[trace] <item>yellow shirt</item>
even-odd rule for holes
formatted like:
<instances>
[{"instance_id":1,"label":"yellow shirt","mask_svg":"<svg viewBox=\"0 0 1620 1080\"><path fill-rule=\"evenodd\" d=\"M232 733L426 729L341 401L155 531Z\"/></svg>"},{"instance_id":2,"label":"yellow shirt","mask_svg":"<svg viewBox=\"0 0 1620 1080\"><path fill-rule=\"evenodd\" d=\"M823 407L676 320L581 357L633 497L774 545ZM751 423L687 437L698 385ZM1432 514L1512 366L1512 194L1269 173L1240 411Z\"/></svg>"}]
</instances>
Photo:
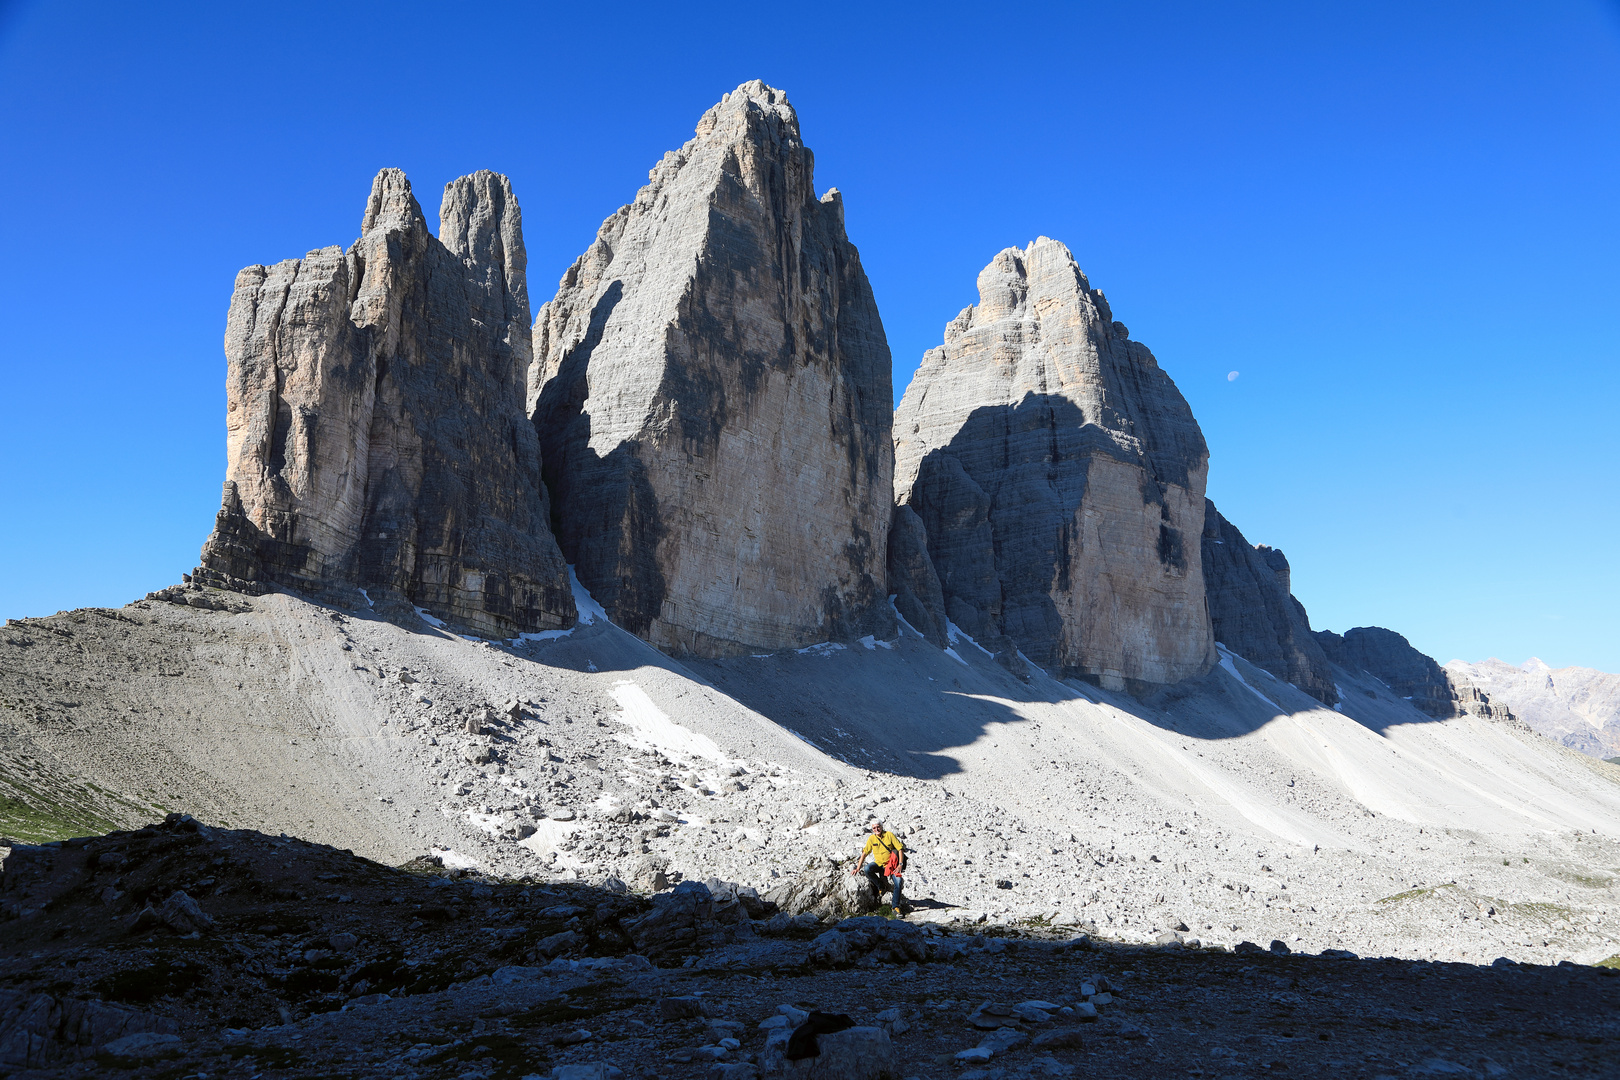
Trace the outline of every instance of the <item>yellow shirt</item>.
<instances>
[{"instance_id":1,"label":"yellow shirt","mask_svg":"<svg viewBox=\"0 0 1620 1080\"><path fill-rule=\"evenodd\" d=\"M903 851L903 845L892 831L885 831L881 837L869 833L862 851L862 864L870 857L881 869L885 867L891 853L899 853Z\"/></svg>"}]
</instances>

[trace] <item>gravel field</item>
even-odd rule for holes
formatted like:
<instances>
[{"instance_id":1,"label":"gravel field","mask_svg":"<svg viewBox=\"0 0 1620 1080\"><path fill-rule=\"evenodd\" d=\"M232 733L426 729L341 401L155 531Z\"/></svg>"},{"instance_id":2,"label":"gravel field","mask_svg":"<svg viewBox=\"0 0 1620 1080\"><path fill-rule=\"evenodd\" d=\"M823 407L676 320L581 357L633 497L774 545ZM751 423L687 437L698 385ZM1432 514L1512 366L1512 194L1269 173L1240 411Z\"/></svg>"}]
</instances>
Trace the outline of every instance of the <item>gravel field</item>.
<instances>
[{"instance_id":1,"label":"gravel field","mask_svg":"<svg viewBox=\"0 0 1620 1080\"><path fill-rule=\"evenodd\" d=\"M1035 674L1016 679L964 638L946 653L913 636L721 661L675 662L599 618L565 635L506 644L467 640L428 624L400 627L357 607L338 611L280 593L252 598L209 590L173 590L179 598L8 623L0 633L0 833L28 842L137 826L178 810L211 824L303 837L394 866L432 852L447 866L551 882L619 880L644 893L684 879L721 878L768 892L833 858L851 860L868 817L883 816L912 849L906 894L924 906L911 918L1079 927L1116 941L1148 943L1177 926L1210 945L1281 939L1294 948L1470 962L1597 963L1620 952L1614 885L1620 865L1620 768L1570 752L1514 724L1424 718L1375 681L1342 674L1343 711L1329 710L1231 655L1206 678L1143 701Z\"/></svg>"}]
</instances>

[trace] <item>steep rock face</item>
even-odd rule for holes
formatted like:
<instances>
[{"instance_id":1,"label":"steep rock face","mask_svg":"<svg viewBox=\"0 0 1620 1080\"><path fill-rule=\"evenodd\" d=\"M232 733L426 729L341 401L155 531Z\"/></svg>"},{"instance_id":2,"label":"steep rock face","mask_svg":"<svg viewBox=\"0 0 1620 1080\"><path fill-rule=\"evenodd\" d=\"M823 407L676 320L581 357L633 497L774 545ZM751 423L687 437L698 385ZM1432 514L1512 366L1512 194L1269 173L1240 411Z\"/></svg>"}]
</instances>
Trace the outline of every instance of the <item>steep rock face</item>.
<instances>
[{"instance_id":1,"label":"steep rock face","mask_svg":"<svg viewBox=\"0 0 1620 1080\"><path fill-rule=\"evenodd\" d=\"M896 413L896 492L922 519L950 620L994 652L1016 646L1039 665L1123 688L1128 682L1169 683L1207 671L1215 659L1197 540L1203 531L1207 446L1185 400L1145 346L1133 341L1061 243L1042 237L1021 251L1012 247L999 253L978 278L980 301L948 324L943 345L927 352Z\"/></svg>"},{"instance_id":2,"label":"steep rock face","mask_svg":"<svg viewBox=\"0 0 1620 1080\"><path fill-rule=\"evenodd\" d=\"M447 184L435 239L402 172L385 168L374 181L357 242L346 251L333 246L270 267L250 266L238 275L226 327L228 475L215 531L204 546L199 574L276 583L353 603L353 589L365 589L376 606L409 616L412 605L477 634L497 636L569 626L576 617L565 566L550 531L536 436L524 410L524 382L532 351L520 211L506 178L486 171Z\"/></svg>"},{"instance_id":3,"label":"steep rock face","mask_svg":"<svg viewBox=\"0 0 1620 1080\"><path fill-rule=\"evenodd\" d=\"M1211 501L1206 500L1202 544L1202 566L1214 638L1228 649L1330 706L1339 701L1328 660L1312 633L1304 607L1291 593L1291 569L1282 551L1265 546L1251 546L1239 530L1223 517Z\"/></svg>"},{"instance_id":4,"label":"steep rock face","mask_svg":"<svg viewBox=\"0 0 1620 1080\"><path fill-rule=\"evenodd\" d=\"M1538 732L1573 749L1604 759L1620 755L1620 676L1584 667L1552 668L1534 656L1523 665L1513 665L1494 658L1476 664L1453 660L1443 666L1453 685L1483 694Z\"/></svg>"},{"instance_id":5,"label":"steep rock face","mask_svg":"<svg viewBox=\"0 0 1620 1080\"><path fill-rule=\"evenodd\" d=\"M942 648L947 645L945 605L941 586L927 549L927 534L922 522L909 505L900 505L895 508L888 540L888 579L896 610L910 625L932 643Z\"/></svg>"},{"instance_id":6,"label":"steep rock face","mask_svg":"<svg viewBox=\"0 0 1620 1080\"><path fill-rule=\"evenodd\" d=\"M741 86L703 116L692 140L663 158L633 202L612 215L537 316L530 393L561 544L584 584L619 624L669 652L704 656L789 647L890 629L885 589L886 541L892 504L892 382L890 353L869 284L845 232L839 194L814 195L811 157L785 95L756 81Z\"/></svg>"},{"instance_id":7,"label":"steep rock face","mask_svg":"<svg viewBox=\"0 0 1620 1080\"><path fill-rule=\"evenodd\" d=\"M1361 627L1349 630L1342 637L1329 631L1316 632L1315 636L1329 660L1343 667L1366 671L1381 680L1396 694L1408 700L1420 711L1439 720L1471 714L1485 718L1510 721L1515 719L1510 711L1479 688L1452 677L1430 657L1414 648L1402 635L1382 627Z\"/></svg>"}]
</instances>

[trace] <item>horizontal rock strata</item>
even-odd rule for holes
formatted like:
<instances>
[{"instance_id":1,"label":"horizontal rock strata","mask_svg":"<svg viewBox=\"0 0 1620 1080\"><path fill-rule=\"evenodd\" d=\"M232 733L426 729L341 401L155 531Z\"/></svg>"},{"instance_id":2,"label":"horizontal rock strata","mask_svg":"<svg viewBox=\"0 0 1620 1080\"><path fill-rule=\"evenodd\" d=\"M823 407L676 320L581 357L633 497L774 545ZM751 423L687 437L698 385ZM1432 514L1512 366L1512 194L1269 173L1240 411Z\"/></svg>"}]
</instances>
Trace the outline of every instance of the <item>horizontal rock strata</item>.
<instances>
[{"instance_id":1,"label":"horizontal rock strata","mask_svg":"<svg viewBox=\"0 0 1620 1080\"><path fill-rule=\"evenodd\" d=\"M841 200L835 189L818 199L795 113L781 92L751 81L704 114L691 141L663 157L633 202L612 215L537 316L531 396L560 543L582 581L615 622L674 654L714 656L805 645L893 627L884 589L892 487L892 381L890 353L869 284L845 232Z\"/></svg>"},{"instance_id":2,"label":"horizontal rock strata","mask_svg":"<svg viewBox=\"0 0 1620 1080\"><path fill-rule=\"evenodd\" d=\"M1304 607L1291 593L1291 568L1282 551L1262 545L1254 547L1207 499L1201 547L1203 571L1211 621L1216 640L1233 652L1331 706L1339 700L1328 659L1312 633Z\"/></svg>"},{"instance_id":3,"label":"horizontal rock strata","mask_svg":"<svg viewBox=\"0 0 1620 1080\"><path fill-rule=\"evenodd\" d=\"M412 605L474 633L497 637L573 625L575 611L565 565L550 531L536 436L524 410L524 381L532 350L520 210L505 177L485 171L446 186L438 240L432 235L403 172L385 168L374 181L358 241L346 251L332 246L274 266L250 266L238 275L226 327L228 477L215 529L202 551L204 578L276 583L353 605L361 588L379 608L411 617Z\"/></svg>"},{"instance_id":4,"label":"horizontal rock strata","mask_svg":"<svg viewBox=\"0 0 1620 1080\"><path fill-rule=\"evenodd\" d=\"M948 324L943 345L927 352L896 413L896 492L922 519L949 619L988 648L1004 653L1015 646L1043 668L1081 676L1118 689L1134 682L1167 684L1208 671L1214 656L1198 542L1203 529L1208 448L1185 400L1145 346L1133 341L1061 243L1042 237L1025 249L1004 249L978 277L980 301Z\"/></svg>"}]
</instances>

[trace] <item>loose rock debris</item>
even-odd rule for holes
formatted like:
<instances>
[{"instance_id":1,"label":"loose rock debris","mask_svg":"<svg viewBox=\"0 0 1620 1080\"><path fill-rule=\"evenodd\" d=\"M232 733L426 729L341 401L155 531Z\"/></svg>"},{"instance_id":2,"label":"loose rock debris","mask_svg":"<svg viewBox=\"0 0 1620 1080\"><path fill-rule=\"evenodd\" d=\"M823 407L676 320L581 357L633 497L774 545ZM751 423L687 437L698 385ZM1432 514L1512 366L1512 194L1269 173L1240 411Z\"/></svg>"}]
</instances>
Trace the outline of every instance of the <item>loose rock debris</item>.
<instances>
[{"instance_id":1,"label":"loose rock debris","mask_svg":"<svg viewBox=\"0 0 1620 1080\"><path fill-rule=\"evenodd\" d=\"M161 825L9 851L0 874L0 1075L174 1077L554 1077L559 1080L881 1076L986 1079L1104 1075L1244 1076L1289 1071L1348 1077L1612 1075L1620 1049L1620 983L1613 969L1438 963L1115 944L1057 930L908 924L871 915L812 925L742 891L692 881L651 897L580 884L491 879L424 860L397 869L293 838L209 827L179 814ZM851 1026L818 1035L816 1055L791 1059L786 1046L815 1013L846 1016Z\"/></svg>"}]
</instances>

